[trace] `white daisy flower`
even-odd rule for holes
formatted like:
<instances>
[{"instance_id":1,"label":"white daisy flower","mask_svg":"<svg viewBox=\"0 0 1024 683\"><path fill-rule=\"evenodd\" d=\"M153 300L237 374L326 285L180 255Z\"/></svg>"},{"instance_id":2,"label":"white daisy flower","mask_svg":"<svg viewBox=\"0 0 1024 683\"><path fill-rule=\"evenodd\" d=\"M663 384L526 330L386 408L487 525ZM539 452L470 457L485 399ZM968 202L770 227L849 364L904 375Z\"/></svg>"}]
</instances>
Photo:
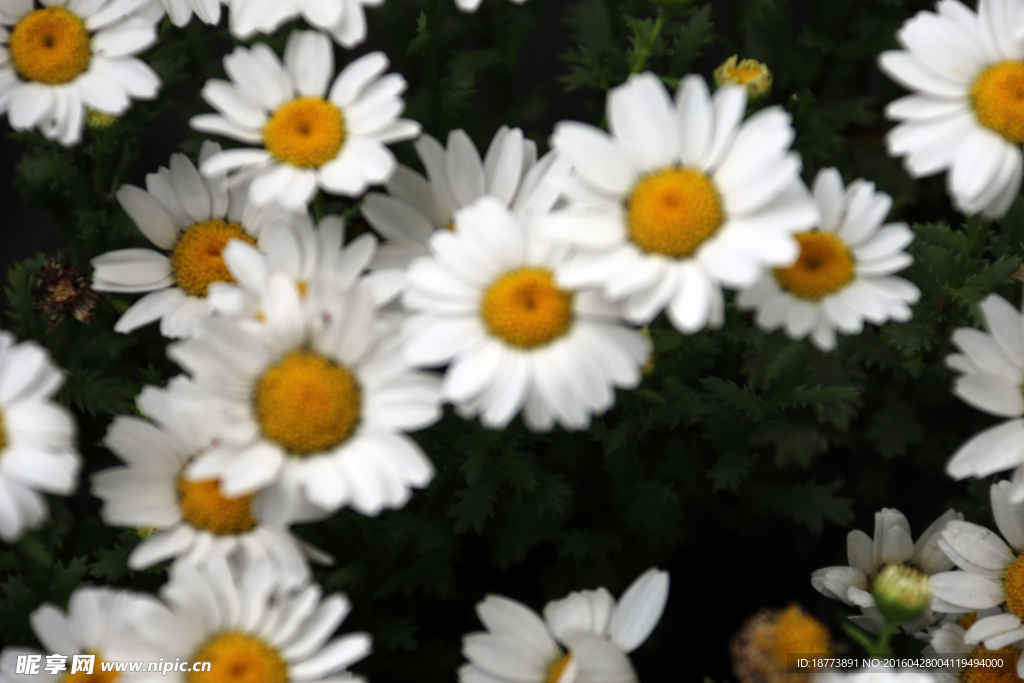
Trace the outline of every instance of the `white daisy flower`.
<instances>
[{"instance_id":1,"label":"white daisy flower","mask_svg":"<svg viewBox=\"0 0 1024 683\"><path fill-rule=\"evenodd\" d=\"M1003 680L1010 681L1019 680L1017 668L1022 648L1011 645L992 651L980 645L966 641L966 630L976 622L978 618L998 614L1000 610L986 610L980 613L972 612L964 615L955 622L944 623L929 630L929 644L922 654L937 653L945 665L934 672L937 683L981 683L981 681ZM995 666L984 666L986 660L990 663L1002 664Z\"/></svg>"},{"instance_id":2,"label":"white daisy flower","mask_svg":"<svg viewBox=\"0 0 1024 683\"><path fill-rule=\"evenodd\" d=\"M538 161L536 143L524 138L521 129L502 126L495 135L482 160L468 135L462 129L450 131L446 148L426 133L416 141L416 150L426 170L427 178L401 164L385 186L389 194L369 192L360 206L363 215L373 228L387 240L378 250L371 267L377 271L390 271L401 277L413 258L429 255L428 240L436 230L453 228L453 213L485 195L496 197L517 213L542 213L550 209L558 198L559 191L554 183L545 182L549 173L562 171L555 154L550 154Z\"/></svg>"},{"instance_id":3,"label":"white daisy flower","mask_svg":"<svg viewBox=\"0 0 1024 683\"><path fill-rule=\"evenodd\" d=\"M53 364L45 350L33 341L15 343L15 336L11 332L0 331L0 538L10 544L27 530L38 527L48 515L43 493L69 496L75 489L82 460L75 448L75 426L72 416L52 399L64 381L62 372Z\"/></svg>"},{"instance_id":4,"label":"white daisy flower","mask_svg":"<svg viewBox=\"0 0 1024 683\"><path fill-rule=\"evenodd\" d=\"M953 520L963 520L963 514L950 509L933 522L918 539L916 543L912 540L909 522L903 514L893 509L883 508L875 517L874 538L859 530L850 531L847 538L847 545L849 566L833 566L813 571L811 580L813 587L827 597L839 600L850 606L859 606L864 614L850 619L869 632L880 632L884 620L877 609L871 592L874 579L885 567L895 564L905 565L929 577L951 569L953 564L940 547L942 530ZM933 596L931 610L900 626L910 634L934 624L939 617L938 612L963 612L963 609L950 610Z\"/></svg>"},{"instance_id":5,"label":"white daisy flower","mask_svg":"<svg viewBox=\"0 0 1024 683\"><path fill-rule=\"evenodd\" d=\"M281 577L270 564L262 563L241 569L216 556L204 565L177 563L170 569L170 580L159 592L168 606L159 616L135 625L140 637L166 661L211 662L210 671L172 672L160 679L169 683L221 683L234 680L250 680L264 683L363 682L362 678L351 674L346 668L370 654L371 640L368 633L349 633L331 638L352 608L347 598L339 592L323 597L319 586L282 587Z\"/></svg>"},{"instance_id":6,"label":"white daisy flower","mask_svg":"<svg viewBox=\"0 0 1024 683\"><path fill-rule=\"evenodd\" d=\"M129 308L115 325L115 332L127 333L159 319L162 333L166 337L179 338L191 335L200 321L213 313L206 296L211 283L233 281L221 253L227 243L235 239L253 244L267 225L288 224L295 218L277 206L259 207L248 203L244 186L228 191L224 175L203 178L184 154L173 154L168 168L162 166L157 173L146 175L147 191L131 185L123 185L116 194L119 203L147 239L164 252L134 248L108 252L93 259L93 287L97 292L148 293ZM207 159L221 151L220 145L207 141L203 145L199 159Z\"/></svg>"},{"instance_id":7,"label":"white daisy flower","mask_svg":"<svg viewBox=\"0 0 1024 683\"><path fill-rule=\"evenodd\" d=\"M264 314L270 292L269 277L274 271L287 274L300 293L302 304L306 307L318 298L314 295L322 290L327 298L356 287L363 287L377 304L397 296L393 283L386 283L387 290L376 287L363 276L376 248L376 238L366 233L343 247L344 225L338 216L325 216L315 229L308 214L298 214L290 224L273 224L261 233L260 243L262 250L241 241L236 241L227 246L223 253L226 266L235 284L221 282L210 285L210 306L218 313L237 319L257 322Z\"/></svg>"},{"instance_id":8,"label":"white daisy flower","mask_svg":"<svg viewBox=\"0 0 1024 683\"><path fill-rule=\"evenodd\" d=\"M625 592L618 604L605 588L571 593L566 598L548 603L544 610L544 619L519 602L498 595L490 595L475 608L487 632L468 633L463 640L463 655L470 661L459 669L459 683L587 683L600 681L606 683L633 683L637 678L627 655L645 641L660 619L667 599L669 582L668 573L652 568L639 577Z\"/></svg>"},{"instance_id":9,"label":"white daisy flower","mask_svg":"<svg viewBox=\"0 0 1024 683\"><path fill-rule=\"evenodd\" d=\"M614 404L615 388L635 388L641 380L640 368L650 354L650 344L643 335L623 324L617 309L594 290L563 288L557 284L565 258L565 251L540 238L497 198L486 196L455 214L455 230L435 232L428 245L433 256L417 259L409 267L403 301L411 315L406 326L405 358L424 367L448 364L442 387L443 397L456 405L460 414L467 418L478 415L485 426L498 429L508 424L521 409L527 426L536 431L550 430L556 422L571 430L586 428L592 414L604 412Z\"/></svg>"},{"instance_id":10,"label":"white daisy flower","mask_svg":"<svg viewBox=\"0 0 1024 683\"><path fill-rule=\"evenodd\" d=\"M954 391L959 398L982 411L1001 417L1012 418L978 434L960 447L947 464L946 471L953 478L984 477L1013 467L1011 498L1012 502L1024 502L1024 397L1021 392L1024 379L1024 316L1000 296L991 294L979 305L990 333L968 328L960 328L953 333L952 341L963 354L951 354L946 361L949 367L964 374L957 379Z\"/></svg>"},{"instance_id":11,"label":"white daisy flower","mask_svg":"<svg viewBox=\"0 0 1024 683\"><path fill-rule=\"evenodd\" d=\"M0 114L7 110L9 123L16 130L37 129L45 136L67 146L77 144L81 138L86 107L109 114L120 115L129 109L131 99L153 99L160 86L160 79L149 66L134 56L154 43L157 35L152 20L137 13L148 0L103 0L96 2L81 0L47 0L41 9L35 9L32 0L0 0Z\"/></svg>"},{"instance_id":12,"label":"white daisy flower","mask_svg":"<svg viewBox=\"0 0 1024 683\"><path fill-rule=\"evenodd\" d=\"M1002 217L1018 194L1023 170L1021 146L1024 141L1024 119L1019 104L1019 92L1024 82L1024 39L1014 34L1024 18L1024 4L1014 0L979 0L977 14L956 0L944 0L937 5L938 13L922 11L907 21L896 35L904 50L882 52L878 65L894 80L914 93L890 103L885 110L889 118L902 122L891 130L886 139L890 154L903 157L908 173L918 178L948 170L947 187L957 209L968 214L981 212L990 217Z\"/></svg>"},{"instance_id":13,"label":"white daisy flower","mask_svg":"<svg viewBox=\"0 0 1024 683\"><path fill-rule=\"evenodd\" d=\"M741 288L751 287L768 267L792 265L800 250L792 234L820 223L820 214L800 178L801 160L789 147L795 134L788 115L776 107L765 108L743 123L747 90L738 86L725 86L710 97L704 79L692 75L682 79L674 104L656 75L645 72L609 92L607 115L611 136L586 123L562 122L556 126L551 145L573 164L577 185L566 189L568 206L541 219L540 227L550 238L570 244L579 250L558 278L562 287L599 286L614 300L623 300L626 318L635 323L648 323L664 308L674 327L687 334L724 321L722 285Z\"/></svg>"},{"instance_id":14,"label":"white daisy flower","mask_svg":"<svg viewBox=\"0 0 1024 683\"><path fill-rule=\"evenodd\" d=\"M756 323L766 331L784 327L791 338L801 339L810 334L814 344L824 352L836 347L836 329L846 334L860 334L865 320L879 325L888 320L904 322L913 316L909 304L915 303L921 294L915 285L892 274L906 267L913 259L902 250L913 240L913 234L903 222L881 225L892 204L891 196L875 191L874 183L858 179L845 189L838 169L829 168L819 171L814 184L814 198L822 217L815 230L795 234L800 247L800 255L792 266L779 268L763 275L753 287L741 293L738 299L740 307L757 309Z\"/></svg>"},{"instance_id":15,"label":"white daisy flower","mask_svg":"<svg viewBox=\"0 0 1024 683\"><path fill-rule=\"evenodd\" d=\"M288 525L297 520L296 511L283 509L265 496L249 495L226 497L216 479L191 480L184 475L185 466L197 455L210 448L210 442L187 420L172 408L168 392L147 386L138 397L138 409L153 422L133 416L118 416L107 431L106 446L129 465L104 470L92 475L92 493L104 501L100 514L106 524L154 529L156 533L144 539L128 557L128 566L133 569L145 569L167 559L180 558L184 561L203 563L213 554L231 557L245 565L266 561L272 562L289 581L301 582L309 579L305 545L288 532Z\"/></svg>"},{"instance_id":16,"label":"white daisy flower","mask_svg":"<svg viewBox=\"0 0 1024 683\"><path fill-rule=\"evenodd\" d=\"M86 654L95 656L92 679L112 683L115 679L125 683L153 678L155 674L124 672L103 673L101 669L104 662L138 658L140 644L134 637L132 628L136 620L142 620L160 614L161 606L150 596L113 588L84 586L75 589L69 600L66 613L50 603L45 603L30 614L30 623L45 652L23 647L6 647L0 654L0 683L59 683L83 678L84 674L71 675L72 662L70 658L74 655ZM17 671L18 656L42 655L39 671L33 674ZM64 671L47 670L47 655L62 655L67 658Z\"/></svg>"},{"instance_id":17,"label":"white daisy flower","mask_svg":"<svg viewBox=\"0 0 1024 683\"><path fill-rule=\"evenodd\" d=\"M281 24L300 16L313 27L331 34L334 40L345 48L352 48L364 41L368 32L364 6L381 6L385 0L289 0L273 3L259 2L255 0L227 0L231 8L230 27L232 34L241 39L248 39L258 32L269 34L277 30Z\"/></svg>"},{"instance_id":18,"label":"white daisy flower","mask_svg":"<svg viewBox=\"0 0 1024 683\"><path fill-rule=\"evenodd\" d=\"M996 650L1024 639L1024 569L1024 555L1017 555L1024 547L1024 504L1011 502L1010 498L1013 488L1010 482L1002 481L990 487L992 512L997 526L1009 545L995 533L978 525L962 521L951 521L943 531L939 543L943 551L962 571L945 572L932 577L933 599L946 604L945 612L961 612L992 608L1005 604L1006 612L981 618L966 631L965 642L973 644L982 643L990 650ZM1019 668L1020 674L1024 678L1024 668Z\"/></svg>"},{"instance_id":19,"label":"white daisy flower","mask_svg":"<svg viewBox=\"0 0 1024 683\"><path fill-rule=\"evenodd\" d=\"M330 193L354 197L362 194L369 185L386 181L393 173L397 162L385 144L413 138L419 133L419 123L399 117L405 106L400 96L407 84L399 73L379 77L389 64L383 52L372 52L347 65L328 88L334 69L333 47L326 35L312 31L295 31L289 36L283 64L268 46L260 43L251 48L238 47L223 61L231 82L214 79L205 84L201 96L221 113L199 115L190 120L193 129L238 140L261 147L229 149L206 159L201 166L202 174L213 177L225 172L236 172L235 178L253 178L249 191L250 200L260 205L274 200L290 208L305 208L319 187Z\"/></svg>"},{"instance_id":20,"label":"white daisy flower","mask_svg":"<svg viewBox=\"0 0 1024 683\"><path fill-rule=\"evenodd\" d=\"M236 497L273 484L272 494L292 501L299 493L311 504L331 512L346 504L366 515L404 505L411 495L410 487L424 487L433 477L433 466L419 447L405 432L429 426L440 417L438 379L411 369L400 359L400 338L375 321L376 312L367 293L359 288L318 297L316 307L303 307L299 290L285 272L270 273L263 324L259 328L215 317L205 321L196 339L170 346L167 353L192 375L194 387L175 396L184 411L217 445L192 461L186 471L190 479L220 477L223 494Z\"/></svg>"}]
</instances>

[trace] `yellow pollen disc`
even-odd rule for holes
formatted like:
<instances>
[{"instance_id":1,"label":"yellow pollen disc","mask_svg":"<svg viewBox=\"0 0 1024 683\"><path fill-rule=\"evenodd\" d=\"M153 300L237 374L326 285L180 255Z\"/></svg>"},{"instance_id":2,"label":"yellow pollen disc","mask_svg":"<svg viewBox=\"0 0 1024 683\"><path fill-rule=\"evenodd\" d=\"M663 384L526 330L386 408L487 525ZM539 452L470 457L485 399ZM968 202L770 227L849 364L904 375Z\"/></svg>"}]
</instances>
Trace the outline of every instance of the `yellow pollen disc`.
<instances>
[{"instance_id":1,"label":"yellow pollen disc","mask_svg":"<svg viewBox=\"0 0 1024 683\"><path fill-rule=\"evenodd\" d=\"M245 533L257 525L251 513L251 494L234 498L227 498L221 492L218 479L191 481L180 475L177 484L180 508L183 516L194 528L208 531L217 535L229 535Z\"/></svg>"},{"instance_id":2,"label":"yellow pollen disc","mask_svg":"<svg viewBox=\"0 0 1024 683\"><path fill-rule=\"evenodd\" d=\"M4 413L0 412L0 455L7 446L7 440L5 427L3 414Z\"/></svg>"},{"instance_id":3,"label":"yellow pollen disc","mask_svg":"<svg viewBox=\"0 0 1024 683\"><path fill-rule=\"evenodd\" d=\"M83 671L79 671L74 674L70 673L71 669L71 660L69 659L67 663L67 669L62 678L61 683L114 683L120 676L120 672L114 671L102 671L102 664L105 660L96 652L91 650L87 650L82 654L95 655L95 660L93 666L93 672L90 674Z\"/></svg>"},{"instance_id":4,"label":"yellow pollen disc","mask_svg":"<svg viewBox=\"0 0 1024 683\"><path fill-rule=\"evenodd\" d=\"M979 647L971 653L972 664L962 671L961 680L965 683L1019 683L1020 679L1016 673L1017 663L1021 653L1021 649L1016 647L1005 647L998 650L989 650L983 647ZM994 660L1002 665L988 667L982 666L985 660Z\"/></svg>"},{"instance_id":5,"label":"yellow pollen disc","mask_svg":"<svg viewBox=\"0 0 1024 683\"><path fill-rule=\"evenodd\" d=\"M635 185L626 203L627 215L626 219L631 239L642 251L680 258L692 255L700 245L715 234L725 221L720 198L713 183L707 175L695 169L671 167L645 176Z\"/></svg>"},{"instance_id":6,"label":"yellow pollen disc","mask_svg":"<svg viewBox=\"0 0 1024 683\"><path fill-rule=\"evenodd\" d=\"M781 611L775 620L774 637L769 651L771 659L780 667L785 668L788 654L826 654L830 652L831 639L828 629L818 620L804 612L799 606L794 604Z\"/></svg>"},{"instance_id":7,"label":"yellow pollen disc","mask_svg":"<svg viewBox=\"0 0 1024 683\"><path fill-rule=\"evenodd\" d=\"M572 653L562 655L551 664L549 668L545 683L559 683L561 677L566 669L572 661Z\"/></svg>"},{"instance_id":8,"label":"yellow pollen disc","mask_svg":"<svg viewBox=\"0 0 1024 683\"><path fill-rule=\"evenodd\" d=\"M361 391L355 376L347 369L315 353L307 351L293 351L284 356L282 360L265 371L258 382L255 394L255 404L257 419L266 438L280 445L293 454L302 455L325 451L349 438L359 419L361 412Z\"/></svg>"},{"instance_id":9,"label":"yellow pollen disc","mask_svg":"<svg viewBox=\"0 0 1024 683\"><path fill-rule=\"evenodd\" d=\"M1004 578L1004 588L1006 599L1006 604L1010 611L1020 617L1024 617L1024 555L1020 555L1007 569Z\"/></svg>"},{"instance_id":10,"label":"yellow pollen disc","mask_svg":"<svg viewBox=\"0 0 1024 683\"><path fill-rule=\"evenodd\" d=\"M970 90L970 98L977 120L984 126L999 134L1014 144L1024 144L1024 61L1008 60L990 65L978 76Z\"/></svg>"},{"instance_id":11,"label":"yellow pollen disc","mask_svg":"<svg viewBox=\"0 0 1024 683\"><path fill-rule=\"evenodd\" d=\"M222 251L231 239L239 239L251 244L255 244L254 240L246 234L240 225L219 220L211 220L192 225L180 237L171 256L172 268L178 287L192 296L206 297L208 285L214 282L235 282L222 257Z\"/></svg>"},{"instance_id":12,"label":"yellow pollen disc","mask_svg":"<svg viewBox=\"0 0 1024 683\"><path fill-rule=\"evenodd\" d=\"M965 614L958 619L956 623L962 628L966 630L968 629L976 623L978 618L977 616L977 612L971 612L966 614Z\"/></svg>"},{"instance_id":13,"label":"yellow pollen disc","mask_svg":"<svg viewBox=\"0 0 1024 683\"><path fill-rule=\"evenodd\" d=\"M827 232L812 231L795 235L800 247L800 256L792 267L775 269L774 273L779 285L798 298L810 300L818 300L843 288L854 278L854 262L850 251L846 244L835 235Z\"/></svg>"},{"instance_id":14,"label":"yellow pollen disc","mask_svg":"<svg viewBox=\"0 0 1024 683\"><path fill-rule=\"evenodd\" d=\"M74 80L88 68L91 57L91 40L82 19L63 7L56 6L33 11L16 24L10 34L8 47L12 61L18 73L25 79L53 85L67 83Z\"/></svg>"},{"instance_id":15,"label":"yellow pollen disc","mask_svg":"<svg viewBox=\"0 0 1024 683\"><path fill-rule=\"evenodd\" d=\"M267 151L277 159L297 167L316 168L335 158L346 138L344 119L338 107L319 97L302 97L286 103L275 111L263 128L264 141Z\"/></svg>"},{"instance_id":16,"label":"yellow pollen disc","mask_svg":"<svg viewBox=\"0 0 1024 683\"><path fill-rule=\"evenodd\" d=\"M546 344L567 333L573 320L573 295L555 286L551 271L543 268L523 268L505 274L496 280L483 295L481 306L481 316L487 328L492 335L515 347L529 349Z\"/></svg>"},{"instance_id":17,"label":"yellow pollen disc","mask_svg":"<svg viewBox=\"0 0 1024 683\"><path fill-rule=\"evenodd\" d=\"M191 659L195 662L210 662L210 671L191 671L186 675L188 683L285 683L289 680L287 664L278 651L261 640L239 632L229 631L222 633L207 641Z\"/></svg>"}]
</instances>

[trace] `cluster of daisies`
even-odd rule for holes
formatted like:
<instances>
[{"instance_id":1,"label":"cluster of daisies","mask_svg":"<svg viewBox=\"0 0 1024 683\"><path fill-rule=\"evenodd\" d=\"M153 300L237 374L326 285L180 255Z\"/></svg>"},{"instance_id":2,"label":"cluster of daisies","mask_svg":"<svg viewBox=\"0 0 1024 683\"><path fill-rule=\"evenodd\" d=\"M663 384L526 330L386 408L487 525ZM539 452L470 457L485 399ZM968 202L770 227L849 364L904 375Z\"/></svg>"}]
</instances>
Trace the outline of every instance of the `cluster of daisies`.
<instances>
[{"instance_id":1,"label":"cluster of daisies","mask_svg":"<svg viewBox=\"0 0 1024 683\"><path fill-rule=\"evenodd\" d=\"M292 525L324 519L345 507L370 516L402 506L433 479L433 464L410 434L436 423L446 402L461 416L500 430L518 416L533 431L583 429L614 404L617 390L637 387L652 347L640 328L662 314L682 334L717 328L725 319L726 289L764 330L781 329L826 351L867 324L908 321L920 291L896 274L910 264L911 230L902 223L885 223L893 201L864 178L845 184L837 169L826 168L806 187L789 116L776 106L748 115L748 89L727 82L712 93L701 76L685 76L673 95L653 73L636 74L607 94L607 131L577 121L557 124L546 156L518 129L501 127L482 156L464 131L452 131L444 145L403 117L405 81L377 51L335 69L336 44L350 49L366 37L365 0L227 0L230 32L241 39L270 32L300 16L314 29L292 31L280 56L263 42L238 47L222 60L228 80L210 79L201 94L214 111L191 119L192 129L239 143L228 150L208 139L195 162L181 153L146 178L146 187L122 186L116 200L153 247L116 250L93 258L96 291L141 295L115 325L122 334L156 322L183 374L138 395L138 414L114 419L104 443L125 463L91 477L104 522L147 530L128 562L136 570L174 561L160 598L107 589L78 589L66 614L47 604L31 616L38 638L56 653L94 652L113 660L128 652L213 661L217 667L253 666L270 682L336 680L371 648L365 633L330 638L350 608L343 595L321 596L308 564L334 559L291 533ZM920 12L898 33L903 49L881 55L881 68L915 93L890 104L889 149L918 177L948 169L949 190L959 210L999 217L1019 193L1024 137L1024 0L981 0L976 13L955 0L941 0L937 12ZM38 10L30 0L0 0L0 107L16 130L35 130L65 145L79 144L87 116L125 114L133 100L156 98L161 82L139 55L155 43L157 21L219 23L220 0L49 0ZM874 541L859 531L850 535L850 566L823 569L812 578L819 591L862 609L859 624L871 631L882 627L869 586L882 566L907 563L932 578L932 609L904 629L931 632L946 652L1001 649L1024 639L1024 577L1007 542L949 511L914 544L903 515L886 509L877 518ZM462 683L630 683L635 677L627 655L653 630L666 603L668 576L650 569L617 602L603 589L573 594L544 608L544 619L512 600L490 596L477 609L487 632L466 636ZM10 542L46 518L44 493L68 495L76 488L80 464L72 418L53 399L63 379L42 348L0 334L0 538ZM982 410L1013 419L973 438L949 462L950 475L981 477L1016 466L1013 478L992 487L994 517L1011 547L1024 548L1024 316L996 296L981 306L991 333L958 329L950 366L963 373L955 393ZM311 217L309 206L319 191L353 199L375 233L349 238L340 216ZM413 140L426 175L398 164L388 144ZM18 681L10 648L0 655L0 678ZM942 617L980 611L971 626ZM474 11L479 2L456 0L460 10Z\"/></svg>"}]
</instances>

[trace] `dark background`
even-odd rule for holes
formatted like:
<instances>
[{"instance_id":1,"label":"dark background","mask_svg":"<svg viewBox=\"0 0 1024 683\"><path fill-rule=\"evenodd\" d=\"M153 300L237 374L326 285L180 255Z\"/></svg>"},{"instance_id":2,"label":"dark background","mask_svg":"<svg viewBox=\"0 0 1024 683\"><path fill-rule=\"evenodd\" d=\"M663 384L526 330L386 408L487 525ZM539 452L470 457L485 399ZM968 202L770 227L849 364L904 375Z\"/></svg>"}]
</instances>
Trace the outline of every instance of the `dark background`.
<instances>
[{"instance_id":1,"label":"dark background","mask_svg":"<svg viewBox=\"0 0 1024 683\"><path fill-rule=\"evenodd\" d=\"M841 616L847 613L838 603L824 599L811 588L809 577L814 568L845 563L845 529L829 524L820 538L809 535L806 528L784 518L764 517L731 535L703 533L702 519L684 519L685 535L668 567L672 576L671 596L664 620L648 644L633 655L641 681L697 681L707 674L717 681L730 677L726 644L745 618L763 607L780 608L795 600L826 621L838 637ZM567 46L567 31L561 20L566 6L565 0L530 0L528 7L537 15L535 28L520 56L514 93L523 98L539 84L546 85L547 106L542 113L526 125L527 134L544 141L555 122L565 119L589 120L600 95L592 92L563 93L555 80L566 68L558 56ZM875 490L898 492L898 496L884 499L870 493L848 492L856 498L853 527L873 533L873 513L885 505L907 511L915 536L946 508L942 501L963 499L967 486L932 476L922 482L920 461L906 460L870 466ZM39 251L57 252L63 243L61 229L44 210L23 204L11 181L22 148L7 137L0 139L0 203L5 213L0 259L6 267ZM145 174L165 163L187 131L174 111L161 116L142 145L142 157L127 180L141 185ZM503 585L488 588L524 600L537 593L533 587L521 586L518 575L534 576L533 566L546 561L542 555L532 554L525 566L511 566ZM738 48L736 34L710 44L698 60L698 70L710 80L713 69ZM392 68L403 72L402 50L378 30L375 10L369 10L370 40L355 51L360 54L375 49L385 49L395 62ZM861 80L852 87L877 95L876 109L897 91L870 65L855 76ZM477 127L476 111L486 118L495 110L487 83L483 82L463 113L461 126ZM715 27L729 27L748 3L724 0L714 0L712 15ZM811 14L809 2L794 2L790 4L793 35L800 35ZM184 102L197 98L198 82L177 88L171 98ZM907 209L907 218L929 219L936 216ZM834 463L836 470L860 468L861 462ZM721 492L722 504L728 508L731 492ZM488 140L491 131L477 134L478 143ZM932 461L943 462L947 454L932 454ZM740 57L758 57L756 48ZM402 152L404 160L409 158L408 146ZM984 514L975 508L968 515ZM905 176L892 182L907 183ZM0 130L9 131L5 120ZM870 144L879 145L876 135Z\"/></svg>"}]
</instances>

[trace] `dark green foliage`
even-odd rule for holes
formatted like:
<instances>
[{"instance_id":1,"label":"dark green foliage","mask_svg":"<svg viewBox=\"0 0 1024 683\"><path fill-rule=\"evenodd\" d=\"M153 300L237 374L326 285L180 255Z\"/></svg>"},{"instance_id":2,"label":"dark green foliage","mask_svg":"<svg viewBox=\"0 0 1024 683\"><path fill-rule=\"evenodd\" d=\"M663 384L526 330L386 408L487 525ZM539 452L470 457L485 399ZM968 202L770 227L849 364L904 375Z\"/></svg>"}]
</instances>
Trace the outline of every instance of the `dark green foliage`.
<instances>
[{"instance_id":1,"label":"dark green foliage","mask_svg":"<svg viewBox=\"0 0 1024 683\"><path fill-rule=\"evenodd\" d=\"M995 422L952 396L953 374L944 364L955 328L982 325L978 304L993 291L1018 305L1024 240L1024 200L997 222L959 216L951 209L942 179L913 180L885 152L885 104L902 93L874 66L878 52L896 47L895 31L913 13L933 6L923 0L704 1L688 0L533 0L521 6L502 0L485 0L477 14L460 14L449 0L390 0L369 12L372 49L382 47L409 82L406 113L443 142L449 130L462 127L483 150L499 125L521 126L543 153L554 122L571 118L602 126L606 92L640 70L653 69L671 89L690 72L706 76L729 55L762 60L775 74L774 90L760 106L781 106L792 116L807 183L821 167L836 166L847 182L865 176L894 198L890 220L912 224L914 264L901 274L922 290L911 322L867 328L826 354L781 332L764 333L730 299L723 328L682 336L661 316L648 327L655 354L639 388L618 393L615 407L580 433L531 434L519 420L495 432L448 412L440 423L414 436L433 461L437 476L403 508L370 519L347 510L294 531L335 558L335 564L313 569L325 593L345 591L355 606L343 629L371 631L376 653L355 669L371 681L452 681L461 662L460 636L480 628L472 607L489 593L503 593L539 609L547 600L603 584L616 594L649 565L672 570L673 591L665 621L633 658L644 683L728 680L726 642L749 614L797 599L831 615L834 636L845 611L812 592L809 571L845 561L845 536L852 527L872 531L872 514L883 506L904 510L917 534L949 505L981 524L989 522L987 481L954 484L943 472L944 463L967 438ZM48 256L39 254L7 269L5 328L45 346L67 377L58 399L76 415L85 467L77 495L50 499L51 521L12 545L0 544L0 644L35 644L27 615L46 600L63 607L75 586L92 582L155 592L166 578L166 565L136 573L126 566L139 532L105 526L89 492L88 475L117 463L101 442L114 415L136 412L134 398L146 384L162 385L178 373L154 325L124 336L111 329L136 296L107 294L90 326L68 317L51 329L36 308L31 286ZM183 125L190 116L210 110L197 94L206 78L224 76L220 58L237 43L225 30L196 23L181 31L165 20L146 60L165 81L161 98L137 105L108 129L87 132L84 145L68 150L32 132L7 135L23 149L13 180L24 203L45 210L61 224L65 257L88 273L90 259L110 249L147 246L113 195L125 181L138 185L176 150L196 157L203 138ZM314 215L344 214L349 239L370 229L358 214L358 199L319 195L311 207ZM393 146L401 162L421 168L410 143ZM280 51L294 22L273 36L255 36ZM680 672L680 644L691 647ZM354 55L338 49L339 66Z\"/></svg>"}]
</instances>

